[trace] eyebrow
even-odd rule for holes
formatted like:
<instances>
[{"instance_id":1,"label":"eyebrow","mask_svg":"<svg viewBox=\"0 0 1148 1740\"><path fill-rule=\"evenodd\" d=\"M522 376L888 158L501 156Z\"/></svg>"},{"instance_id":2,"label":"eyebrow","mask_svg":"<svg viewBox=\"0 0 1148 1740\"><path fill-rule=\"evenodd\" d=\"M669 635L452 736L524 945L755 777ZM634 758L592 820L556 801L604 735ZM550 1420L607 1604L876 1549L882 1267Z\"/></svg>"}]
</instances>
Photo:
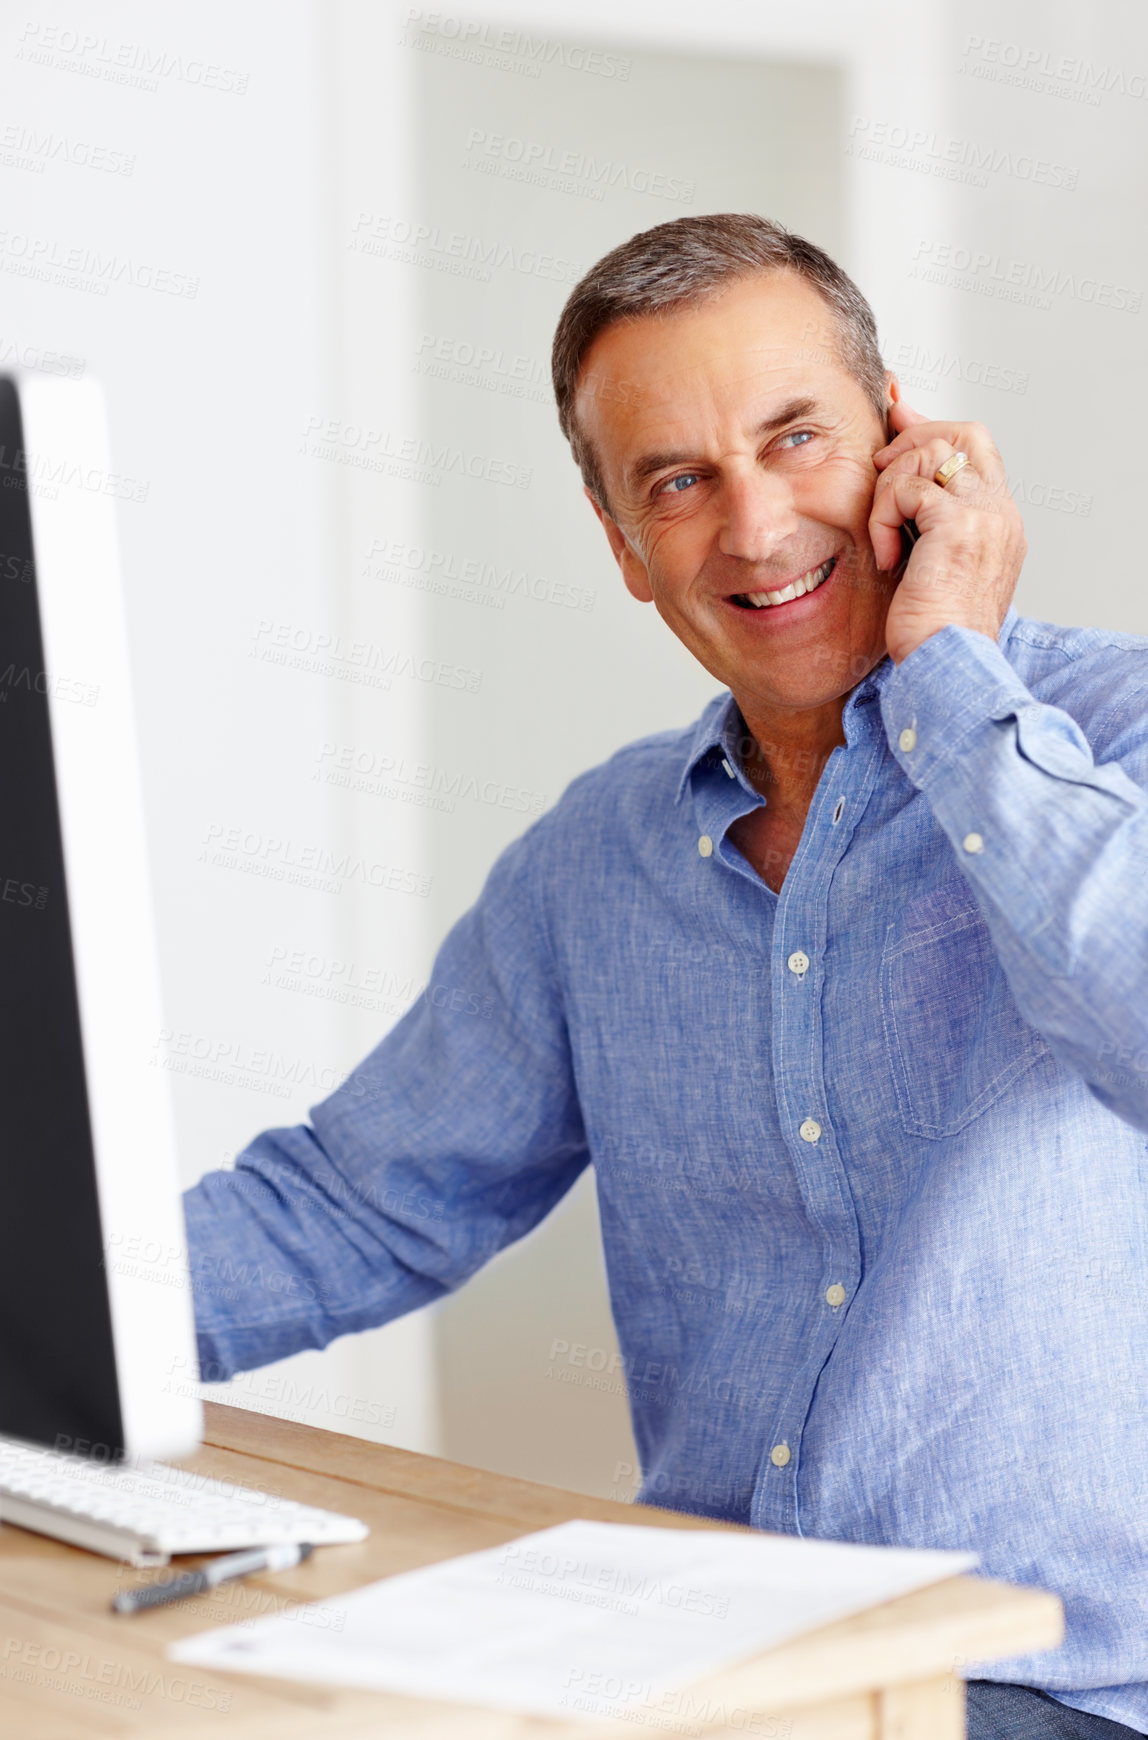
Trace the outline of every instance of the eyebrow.
<instances>
[{"instance_id":1,"label":"eyebrow","mask_svg":"<svg viewBox=\"0 0 1148 1740\"><path fill-rule=\"evenodd\" d=\"M663 469L696 459L696 453L689 450L681 449L651 453L635 461L626 471L626 483L635 487ZM808 396L790 400L773 416L759 424L754 433L759 437L773 433L791 422L810 417L817 409L817 402Z\"/></svg>"}]
</instances>

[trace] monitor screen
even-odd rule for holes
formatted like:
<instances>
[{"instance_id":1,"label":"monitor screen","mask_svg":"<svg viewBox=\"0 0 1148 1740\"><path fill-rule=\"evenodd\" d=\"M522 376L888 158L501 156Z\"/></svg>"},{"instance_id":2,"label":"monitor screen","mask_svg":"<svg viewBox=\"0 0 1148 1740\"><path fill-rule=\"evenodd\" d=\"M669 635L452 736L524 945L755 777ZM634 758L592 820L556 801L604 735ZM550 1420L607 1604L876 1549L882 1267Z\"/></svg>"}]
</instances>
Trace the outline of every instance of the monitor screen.
<instances>
[{"instance_id":1,"label":"monitor screen","mask_svg":"<svg viewBox=\"0 0 1148 1740\"><path fill-rule=\"evenodd\" d=\"M186 1402L164 1394L164 1369L189 1369L190 1285L178 1266L180 1238L173 1144L144 1048L144 1022L157 1020L149 905L142 897L142 835L122 820L142 811L122 695L105 650L122 633L111 502L88 500L80 450L92 433L92 398L74 383L23 383L0 378L0 1434L113 1460L129 1450L192 1447ZM125 1216L171 1251L164 1274L119 1277L108 1255ZM61 657L103 667L106 686L60 664ZM46 386L64 388L36 405Z\"/></svg>"},{"instance_id":2,"label":"monitor screen","mask_svg":"<svg viewBox=\"0 0 1148 1740\"><path fill-rule=\"evenodd\" d=\"M96 1441L122 1451L123 1442L68 911L30 513L19 400L14 382L0 379L0 443L6 460L0 502L0 1097L2 1128L0 1175L0 1432L48 1444L64 1439Z\"/></svg>"}]
</instances>

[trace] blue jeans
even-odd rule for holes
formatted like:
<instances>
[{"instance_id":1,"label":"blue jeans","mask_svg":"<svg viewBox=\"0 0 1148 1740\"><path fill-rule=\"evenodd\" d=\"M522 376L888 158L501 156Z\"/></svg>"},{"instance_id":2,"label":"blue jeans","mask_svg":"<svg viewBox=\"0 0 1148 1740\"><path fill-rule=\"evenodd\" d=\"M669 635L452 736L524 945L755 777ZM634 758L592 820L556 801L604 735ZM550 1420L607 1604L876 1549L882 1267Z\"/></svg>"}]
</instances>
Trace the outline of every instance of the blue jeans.
<instances>
[{"instance_id":1,"label":"blue jeans","mask_svg":"<svg viewBox=\"0 0 1148 1740\"><path fill-rule=\"evenodd\" d=\"M1038 1690L1018 1685L984 1681L968 1681L968 1740L1136 1740L1139 1732L1111 1719L1070 1708Z\"/></svg>"}]
</instances>

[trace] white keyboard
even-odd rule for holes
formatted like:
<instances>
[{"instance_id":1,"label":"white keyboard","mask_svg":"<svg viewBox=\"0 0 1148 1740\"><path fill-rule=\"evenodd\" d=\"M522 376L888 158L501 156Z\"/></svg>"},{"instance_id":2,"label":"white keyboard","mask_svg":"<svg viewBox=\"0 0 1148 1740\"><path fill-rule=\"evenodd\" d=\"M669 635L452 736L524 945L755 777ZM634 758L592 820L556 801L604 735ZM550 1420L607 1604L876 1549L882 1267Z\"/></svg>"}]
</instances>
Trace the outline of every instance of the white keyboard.
<instances>
[{"instance_id":1,"label":"white keyboard","mask_svg":"<svg viewBox=\"0 0 1148 1740\"><path fill-rule=\"evenodd\" d=\"M131 1461L111 1466L0 1437L0 1519L138 1565L166 1564L172 1554L205 1553L284 1542L347 1543L364 1539L369 1531L359 1519L303 1505L271 1493L226 1483L157 1463Z\"/></svg>"}]
</instances>

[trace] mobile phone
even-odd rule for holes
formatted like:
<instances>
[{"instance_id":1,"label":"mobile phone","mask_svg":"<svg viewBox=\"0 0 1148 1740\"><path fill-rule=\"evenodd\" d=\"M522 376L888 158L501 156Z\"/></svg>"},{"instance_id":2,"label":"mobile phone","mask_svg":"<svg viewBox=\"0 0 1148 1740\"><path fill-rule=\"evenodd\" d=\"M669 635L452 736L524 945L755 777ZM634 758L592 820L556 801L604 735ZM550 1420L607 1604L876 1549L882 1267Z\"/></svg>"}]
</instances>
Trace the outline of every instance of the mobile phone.
<instances>
[{"instance_id":1,"label":"mobile phone","mask_svg":"<svg viewBox=\"0 0 1148 1740\"><path fill-rule=\"evenodd\" d=\"M916 522L910 519L902 523L900 528L902 544L902 561L907 562L912 550L920 535Z\"/></svg>"},{"instance_id":2,"label":"mobile phone","mask_svg":"<svg viewBox=\"0 0 1148 1740\"><path fill-rule=\"evenodd\" d=\"M917 525L914 520L906 520L901 526L902 559L901 564L902 568L907 562L920 535ZM895 433L887 417L886 426L887 437L890 442L894 439Z\"/></svg>"}]
</instances>

